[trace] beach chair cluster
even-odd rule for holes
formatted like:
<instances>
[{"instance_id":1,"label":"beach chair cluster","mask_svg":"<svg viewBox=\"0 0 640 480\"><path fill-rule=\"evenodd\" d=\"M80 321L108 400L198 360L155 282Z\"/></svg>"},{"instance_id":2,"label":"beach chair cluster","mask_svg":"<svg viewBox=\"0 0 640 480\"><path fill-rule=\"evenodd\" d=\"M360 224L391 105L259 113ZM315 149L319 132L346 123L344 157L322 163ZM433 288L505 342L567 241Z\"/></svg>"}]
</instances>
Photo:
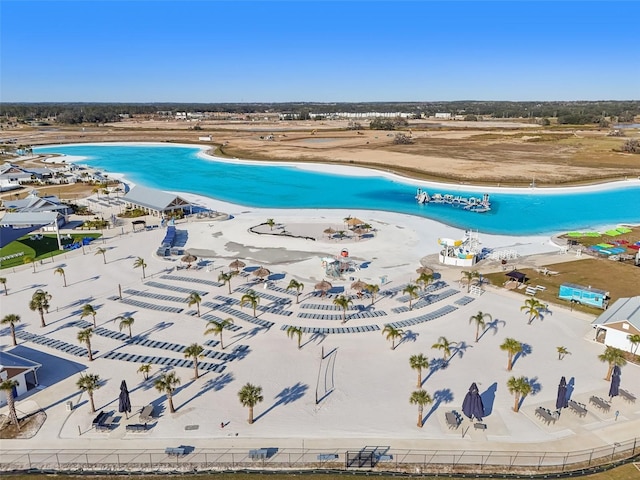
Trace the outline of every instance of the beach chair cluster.
<instances>
[{"instance_id":1,"label":"beach chair cluster","mask_svg":"<svg viewBox=\"0 0 640 480\"><path fill-rule=\"evenodd\" d=\"M277 291L275 292L281 293L292 296L297 296L297 291L294 289L287 289L274 285L273 282L268 282L267 285L267 289L270 290Z\"/></svg>"},{"instance_id":2,"label":"beach chair cluster","mask_svg":"<svg viewBox=\"0 0 640 480\"><path fill-rule=\"evenodd\" d=\"M589 247L588 249L593 252L604 255L608 256L613 255L618 255L625 252L628 248L629 242L625 240L620 240L609 242L596 244Z\"/></svg>"},{"instance_id":3,"label":"beach chair cluster","mask_svg":"<svg viewBox=\"0 0 640 480\"><path fill-rule=\"evenodd\" d=\"M391 323L389 325L395 328L402 328L437 319L458 309L457 307L450 305L446 306L432 312L427 313L414 318L409 319Z\"/></svg>"},{"instance_id":4,"label":"beach chair cluster","mask_svg":"<svg viewBox=\"0 0 640 480\"><path fill-rule=\"evenodd\" d=\"M206 295L208 292L206 291L198 290L191 288L187 288L166 284L161 283L153 281L148 281L145 285L156 288L164 289L182 293L191 294L189 293L195 292L202 296Z\"/></svg>"},{"instance_id":5,"label":"beach chair cluster","mask_svg":"<svg viewBox=\"0 0 640 480\"><path fill-rule=\"evenodd\" d=\"M152 298L158 300L174 302L181 303L186 303L189 299L186 297L179 297L146 291L141 291L133 289L127 289L123 292L129 295L138 296L148 298Z\"/></svg>"},{"instance_id":6,"label":"beach chair cluster","mask_svg":"<svg viewBox=\"0 0 640 480\"><path fill-rule=\"evenodd\" d=\"M129 341L129 336L121 332L116 331L107 329L102 327L93 327L93 324L87 321L83 320L78 321L74 322L75 326L82 329L91 328L94 334L104 337L109 338L120 341Z\"/></svg>"},{"instance_id":7,"label":"beach chair cluster","mask_svg":"<svg viewBox=\"0 0 640 480\"><path fill-rule=\"evenodd\" d=\"M267 329L271 328L275 324L272 322L266 321L252 316L246 313L232 308L228 304L218 305L217 310L227 314L232 315L240 319Z\"/></svg>"},{"instance_id":8,"label":"beach chair cluster","mask_svg":"<svg viewBox=\"0 0 640 480\"><path fill-rule=\"evenodd\" d=\"M215 287L219 287L223 286L223 283L205 279L191 277L172 275L165 274L165 275L160 276L161 279L172 280L184 282L202 284L211 286Z\"/></svg>"},{"instance_id":9,"label":"beach chair cluster","mask_svg":"<svg viewBox=\"0 0 640 480\"><path fill-rule=\"evenodd\" d=\"M281 297L267 296L276 300L268 305L258 305L255 310L265 313L270 313L279 315L290 316L293 312L285 309L291 304L291 300L282 298ZM230 305L239 306L241 302L237 299L220 295L215 297L216 300L219 300L223 303L211 308L220 309L220 305ZM212 303L211 303L208 305L217 305Z\"/></svg>"},{"instance_id":10,"label":"beach chair cluster","mask_svg":"<svg viewBox=\"0 0 640 480\"><path fill-rule=\"evenodd\" d=\"M342 320L344 315L340 314L324 314L313 312L298 312L298 318L320 320L330 320L328 321ZM382 317L387 315L386 312L378 310L363 310L356 313L351 313L346 315L346 320L351 320L358 319Z\"/></svg>"},{"instance_id":11,"label":"beach chair cluster","mask_svg":"<svg viewBox=\"0 0 640 480\"><path fill-rule=\"evenodd\" d=\"M120 352L110 351L104 355L104 358L122 361L126 361L136 363L150 364L167 366L175 368L193 368L194 364L193 360L187 359L176 359L176 358L131 354ZM210 371L216 373L221 373L226 368L225 365L216 364L205 362L198 362L198 368L202 371Z\"/></svg>"},{"instance_id":12,"label":"beach chair cluster","mask_svg":"<svg viewBox=\"0 0 640 480\"><path fill-rule=\"evenodd\" d=\"M454 301L454 305L455 304L459 306L463 306L466 305L475 300L475 298L470 296L464 296Z\"/></svg>"},{"instance_id":13,"label":"beach chair cluster","mask_svg":"<svg viewBox=\"0 0 640 480\"><path fill-rule=\"evenodd\" d=\"M300 305L300 309L310 309L326 311L342 311L343 309L337 305L331 304L320 304L308 303L304 303ZM361 310L361 306L357 305L352 305L347 309L351 311Z\"/></svg>"},{"instance_id":14,"label":"beach chair cluster","mask_svg":"<svg viewBox=\"0 0 640 480\"><path fill-rule=\"evenodd\" d=\"M419 297L420 298L425 297L432 293L442 289L447 286L447 283L443 281L438 281L426 287L422 292ZM408 295L404 295L395 299L402 303L407 303L412 298Z\"/></svg>"},{"instance_id":15,"label":"beach chair cluster","mask_svg":"<svg viewBox=\"0 0 640 480\"><path fill-rule=\"evenodd\" d=\"M180 313L185 309L181 308L147 303L130 298L123 298L119 301L129 305L136 306L142 308L160 311L170 313Z\"/></svg>"},{"instance_id":16,"label":"beach chair cluster","mask_svg":"<svg viewBox=\"0 0 640 480\"><path fill-rule=\"evenodd\" d=\"M15 332L17 338L23 340L32 342L36 344L48 347L79 357L88 357L88 352L86 348L75 345L69 344L65 342L47 337L27 332L23 330L19 330Z\"/></svg>"},{"instance_id":17,"label":"beach chair cluster","mask_svg":"<svg viewBox=\"0 0 640 480\"><path fill-rule=\"evenodd\" d=\"M237 292L245 293L249 291L249 290L253 290L259 298L269 301L274 302L280 305L288 305L292 303L291 299L268 294L261 291L255 290L247 286L241 286L236 289Z\"/></svg>"},{"instance_id":18,"label":"beach chair cluster","mask_svg":"<svg viewBox=\"0 0 640 480\"><path fill-rule=\"evenodd\" d=\"M222 318L215 316L211 314L206 314L201 316L202 319L208 322L211 321L222 322L223 320ZM231 332L236 332L240 330L242 330L242 326L234 324L229 324L224 327L225 330L233 331ZM208 342L205 342L205 345L209 345ZM213 343L213 340L209 341Z\"/></svg>"},{"instance_id":19,"label":"beach chair cluster","mask_svg":"<svg viewBox=\"0 0 640 480\"><path fill-rule=\"evenodd\" d=\"M412 305L413 309L420 309L438 302L460 292L455 289L450 289L445 291L438 294L428 294L419 298L416 302ZM410 311L409 306L402 306L398 307L392 308L392 312L397 314L406 312Z\"/></svg>"},{"instance_id":20,"label":"beach chair cluster","mask_svg":"<svg viewBox=\"0 0 640 480\"><path fill-rule=\"evenodd\" d=\"M341 327L331 328L333 327L311 327L299 326L299 327L303 333L312 334L328 335L329 334L339 334L362 333L371 332L380 330L379 325L367 325L363 326ZM291 325L283 325L280 330L286 331Z\"/></svg>"}]
</instances>

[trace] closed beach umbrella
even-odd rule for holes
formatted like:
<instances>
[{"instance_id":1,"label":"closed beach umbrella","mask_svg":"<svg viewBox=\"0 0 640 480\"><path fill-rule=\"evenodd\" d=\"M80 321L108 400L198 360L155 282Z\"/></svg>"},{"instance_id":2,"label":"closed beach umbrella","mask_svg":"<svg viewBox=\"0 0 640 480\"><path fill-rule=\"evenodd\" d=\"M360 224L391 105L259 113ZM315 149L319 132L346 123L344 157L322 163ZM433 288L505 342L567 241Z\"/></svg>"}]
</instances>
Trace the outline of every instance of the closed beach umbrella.
<instances>
[{"instance_id":1,"label":"closed beach umbrella","mask_svg":"<svg viewBox=\"0 0 640 480\"><path fill-rule=\"evenodd\" d=\"M255 276L261 278L261 279L268 276L271 272L267 269L263 267L259 267L261 268L256 269L253 273Z\"/></svg>"},{"instance_id":2,"label":"closed beach umbrella","mask_svg":"<svg viewBox=\"0 0 640 480\"><path fill-rule=\"evenodd\" d=\"M567 392L567 386L565 376L562 376L559 383L556 402L556 409L560 410L560 409L568 407Z\"/></svg>"},{"instance_id":3,"label":"closed beach umbrella","mask_svg":"<svg viewBox=\"0 0 640 480\"><path fill-rule=\"evenodd\" d=\"M129 393L126 382L125 380L122 380L120 387L119 403L118 410L121 413L126 413L128 419L128 415L131 411L131 405Z\"/></svg>"},{"instance_id":4,"label":"closed beach umbrella","mask_svg":"<svg viewBox=\"0 0 640 480\"><path fill-rule=\"evenodd\" d=\"M613 370L610 387L609 393L609 397L619 396L619 391L621 371L620 367L616 365Z\"/></svg>"},{"instance_id":5,"label":"closed beach umbrella","mask_svg":"<svg viewBox=\"0 0 640 480\"><path fill-rule=\"evenodd\" d=\"M465 397L463 401L462 409L464 414L470 419L474 417L480 422L484 416L484 408L481 396L480 396L478 388L475 382L471 384L468 392Z\"/></svg>"},{"instance_id":6,"label":"closed beach umbrella","mask_svg":"<svg viewBox=\"0 0 640 480\"><path fill-rule=\"evenodd\" d=\"M241 268L243 268L247 265L245 263L237 259L235 260L229 264L229 267L232 268L237 271Z\"/></svg>"},{"instance_id":7,"label":"closed beach umbrella","mask_svg":"<svg viewBox=\"0 0 640 480\"><path fill-rule=\"evenodd\" d=\"M367 288L367 284L359 279L358 280L352 283L351 285L351 289L358 291L361 291Z\"/></svg>"}]
</instances>

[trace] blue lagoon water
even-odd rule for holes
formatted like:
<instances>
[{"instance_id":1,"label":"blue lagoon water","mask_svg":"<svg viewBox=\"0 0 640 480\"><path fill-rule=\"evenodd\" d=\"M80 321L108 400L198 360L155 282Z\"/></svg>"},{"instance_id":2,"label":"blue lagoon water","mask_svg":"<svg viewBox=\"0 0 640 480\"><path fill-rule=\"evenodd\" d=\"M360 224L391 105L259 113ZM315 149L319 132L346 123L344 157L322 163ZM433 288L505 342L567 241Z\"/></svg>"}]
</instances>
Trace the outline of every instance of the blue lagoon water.
<instances>
[{"instance_id":1,"label":"blue lagoon water","mask_svg":"<svg viewBox=\"0 0 640 480\"><path fill-rule=\"evenodd\" d=\"M37 153L57 153L85 158L80 162L108 172L124 174L126 178L134 183L163 190L188 192L236 204L260 208L315 209L364 209L396 212L430 218L456 227L490 233L516 235L542 234L567 230L584 230L620 223L640 223L640 186L637 182L595 191L574 188L571 192L552 193L548 190L524 189L520 192L491 190L492 212L478 214L447 205L418 205L414 198L418 185L430 193L438 192L464 195L481 195L487 188L462 189L453 185L437 185L386 176L372 170L357 169L345 168L345 174L323 173L320 165L310 168L262 163L217 161L199 155L200 149L196 147L153 145L92 145L55 146L34 148ZM337 167L331 166L332 173Z\"/></svg>"}]
</instances>

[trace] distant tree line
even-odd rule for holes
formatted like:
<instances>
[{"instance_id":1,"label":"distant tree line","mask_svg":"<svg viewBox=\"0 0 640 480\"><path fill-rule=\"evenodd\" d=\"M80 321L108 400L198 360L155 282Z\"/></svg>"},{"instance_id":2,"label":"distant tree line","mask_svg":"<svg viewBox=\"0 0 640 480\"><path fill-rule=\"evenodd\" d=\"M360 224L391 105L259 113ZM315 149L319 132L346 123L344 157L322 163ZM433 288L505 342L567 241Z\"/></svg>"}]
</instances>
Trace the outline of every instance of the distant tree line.
<instances>
[{"instance_id":1,"label":"distant tree line","mask_svg":"<svg viewBox=\"0 0 640 480\"><path fill-rule=\"evenodd\" d=\"M484 116L496 118L557 118L559 124L599 124L603 118L612 118L619 122L632 122L635 116L640 115L640 101L626 101L522 102L489 101L458 101L454 102L382 102L326 103L301 102L289 103L89 103L0 103L0 115L5 118L16 118L20 121L42 121L42 119L54 119L58 123L68 124L113 122L119 120L121 115L153 115L160 111L172 113L185 111L190 112L227 112L235 114L268 113L290 112L303 119L308 119L311 112L327 116L336 112L359 113L372 112L391 113L396 112L412 114L415 118L432 116L438 112L446 112L472 119Z\"/></svg>"}]
</instances>

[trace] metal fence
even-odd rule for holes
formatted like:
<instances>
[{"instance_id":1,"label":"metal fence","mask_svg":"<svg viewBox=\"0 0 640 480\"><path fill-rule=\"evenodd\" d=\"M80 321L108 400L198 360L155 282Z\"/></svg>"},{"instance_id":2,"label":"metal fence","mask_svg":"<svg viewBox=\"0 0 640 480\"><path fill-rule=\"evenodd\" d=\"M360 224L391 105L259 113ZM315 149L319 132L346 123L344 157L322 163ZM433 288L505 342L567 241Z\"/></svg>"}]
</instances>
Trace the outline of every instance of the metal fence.
<instances>
[{"instance_id":1,"label":"metal fence","mask_svg":"<svg viewBox=\"0 0 640 480\"><path fill-rule=\"evenodd\" d=\"M549 473L592 468L640 454L640 438L630 440L599 448L568 452L487 451L453 450L397 450L389 447L369 446L347 451L268 447L257 449L203 449L180 445L178 456L175 448L164 450L151 449L141 450L120 449L112 450L10 450L4 449L0 458L0 470L41 470L98 472L121 471L162 472L173 471L177 472L217 470L264 469L282 470L293 469L310 469L357 470L361 465L348 465L345 460L360 452L368 452L373 460L365 468L393 472L422 473L505 472L534 473Z\"/></svg>"}]
</instances>

